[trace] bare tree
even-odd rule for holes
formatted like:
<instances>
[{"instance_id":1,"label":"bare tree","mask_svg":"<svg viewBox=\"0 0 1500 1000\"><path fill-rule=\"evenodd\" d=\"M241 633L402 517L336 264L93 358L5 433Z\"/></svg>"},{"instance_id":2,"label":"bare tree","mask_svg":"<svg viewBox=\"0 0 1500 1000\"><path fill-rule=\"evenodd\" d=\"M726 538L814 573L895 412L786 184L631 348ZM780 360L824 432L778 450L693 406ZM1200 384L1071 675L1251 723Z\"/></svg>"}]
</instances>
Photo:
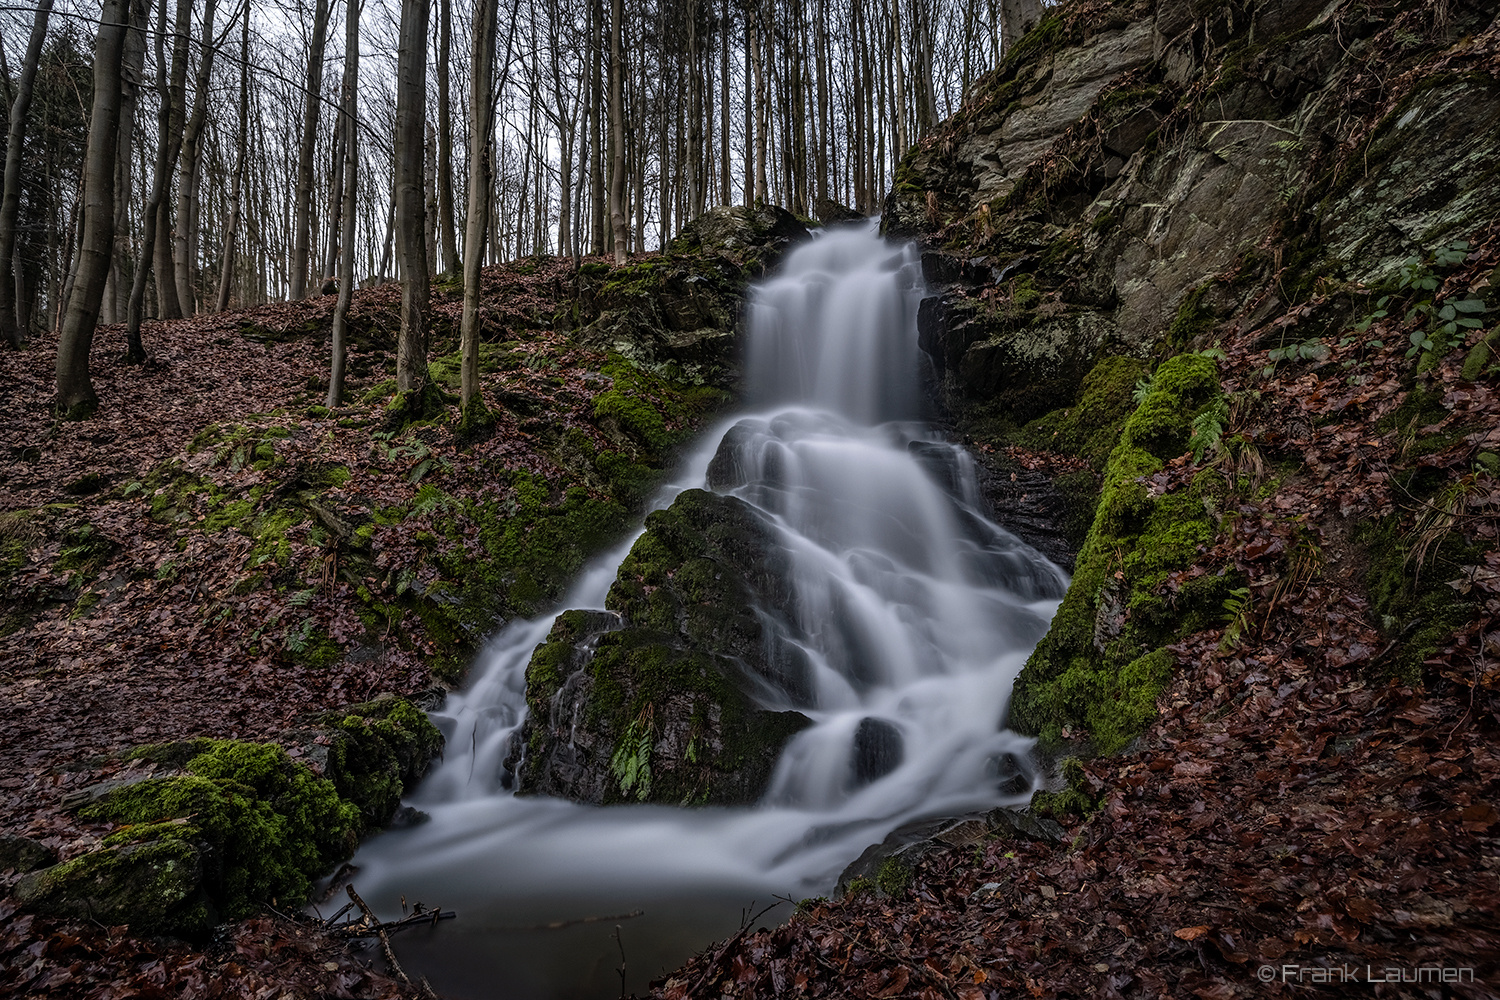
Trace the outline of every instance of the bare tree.
<instances>
[{"instance_id":1,"label":"bare tree","mask_svg":"<svg viewBox=\"0 0 1500 1000\"><path fill-rule=\"evenodd\" d=\"M216 305L217 313L227 310L233 279L237 241L241 220L242 183L245 167L249 121L249 0L245 0L241 32L241 63L240 67L238 129L235 160L232 172L230 197L231 215L224 237L220 279Z\"/></svg>"},{"instance_id":2,"label":"bare tree","mask_svg":"<svg viewBox=\"0 0 1500 1000\"><path fill-rule=\"evenodd\" d=\"M1001 0L1001 52L1002 56L1041 20L1043 12L1041 0Z\"/></svg>"},{"instance_id":3,"label":"bare tree","mask_svg":"<svg viewBox=\"0 0 1500 1000\"><path fill-rule=\"evenodd\" d=\"M89 373L89 356L113 250L115 165L118 151L122 61L131 12L127 0L103 0L94 54L92 115L83 173L84 192L82 237L59 339L56 374L58 414L65 419L88 419L97 408L97 397Z\"/></svg>"},{"instance_id":4,"label":"bare tree","mask_svg":"<svg viewBox=\"0 0 1500 1000\"><path fill-rule=\"evenodd\" d=\"M306 75L304 113L298 149L297 182L294 207L292 260L290 279L290 299L302 299L308 294L308 271L310 262L311 206L313 182L313 158L321 96L324 51L330 14L329 0L317 0L314 13L313 28Z\"/></svg>"},{"instance_id":5,"label":"bare tree","mask_svg":"<svg viewBox=\"0 0 1500 1000\"><path fill-rule=\"evenodd\" d=\"M430 283L427 262L424 184L426 69L426 40L429 16L428 0L402 0L399 36L395 146L396 242L403 283L401 321L397 361L397 385L400 392L421 391L428 382L426 323Z\"/></svg>"},{"instance_id":6,"label":"bare tree","mask_svg":"<svg viewBox=\"0 0 1500 1000\"><path fill-rule=\"evenodd\" d=\"M143 362L146 357L140 336L146 283L155 268L160 269L163 262L166 194L174 161L180 147L175 119L179 107L173 96L186 76L187 29L192 0L178 0L170 80L165 67L164 39L166 35L165 0L157 17L156 43L158 106L158 139L152 186L144 214L144 231L141 254L132 285L127 311L127 360L133 363ZM160 293L171 292L171 306L176 306L174 281L162 279L159 273L157 284ZM164 300L159 305L163 316L171 315L173 311ZM168 253L164 258L170 275L171 258Z\"/></svg>"},{"instance_id":7,"label":"bare tree","mask_svg":"<svg viewBox=\"0 0 1500 1000\"><path fill-rule=\"evenodd\" d=\"M25 137L25 125L30 107L53 0L39 0L28 45L10 112L3 187L3 200L0 204L0 335L10 347L18 349L23 346L26 331L18 323L16 310L17 300L13 261L16 225L19 211L22 157Z\"/></svg>"},{"instance_id":8,"label":"bare tree","mask_svg":"<svg viewBox=\"0 0 1500 1000\"><path fill-rule=\"evenodd\" d=\"M610 121L613 151L613 167L610 180L609 207L614 246L615 265L623 265L627 259L626 238L627 225L623 201L625 173L625 147L622 90L623 63L621 39L623 24L622 0L611 0L610 85Z\"/></svg>"},{"instance_id":9,"label":"bare tree","mask_svg":"<svg viewBox=\"0 0 1500 1000\"><path fill-rule=\"evenodd\" d=\"M342 230L338 271L338 293L332 322L332 348L329 385L325 403L330 408L340 405L343 396L348 312L352 298L354 279L354 251L357 204L358 154L357 107L360 5L354 0L346 0L345 62L341 110L339 124L344 134Z\"/></svg>"}]
</instances>

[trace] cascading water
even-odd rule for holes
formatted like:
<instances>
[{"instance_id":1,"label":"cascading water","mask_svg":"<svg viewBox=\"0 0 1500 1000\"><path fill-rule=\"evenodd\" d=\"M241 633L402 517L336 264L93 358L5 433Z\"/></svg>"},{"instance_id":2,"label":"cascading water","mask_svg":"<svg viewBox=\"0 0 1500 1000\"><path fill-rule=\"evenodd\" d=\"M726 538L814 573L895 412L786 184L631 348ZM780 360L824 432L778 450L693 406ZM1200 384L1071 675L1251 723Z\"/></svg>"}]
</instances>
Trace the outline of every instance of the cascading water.
<instances>
[{"instance_id":1,"label":"cascading water","mask_svg":"<svg viewBox=\"0 0 1500 1000\"><path fill-rule=\"evenodd\" d=\"M466 689L434 715L448 737L447 758L411 799L432 821L371 840L355 860L362 895L380 909L403 896L460 911L460 920L398 940L403 961L452 997L616 997L622 948L632 991L735 927L751 902L826 893L843 866L890 830L912 819L1024 801L1032 787L1023 761L1030 742L999 727L1015 675L1044 631L1067 585L1064 573L985 516L970 458L922 421L914 312L923 292L915 250L887 245L871 227L830 231L789 255L781 275L753 289L748 318L748 410L708 434L657 506L693 486L733 493L770 517L790 558L797 630L781 637L807 666L785 684L765 679L754 693L768 708L797 708L815 722L787 745L763 801L753 808L688 810L654 806L598 808L510 793L503 763L510 738L524 717L524 670L552 617L511 624L491 642ZM596 560L563 601L563 608L600 608L629 542ZM611 920L552 924L643 911L628 922Z\"/></svg>"}]
</instances>

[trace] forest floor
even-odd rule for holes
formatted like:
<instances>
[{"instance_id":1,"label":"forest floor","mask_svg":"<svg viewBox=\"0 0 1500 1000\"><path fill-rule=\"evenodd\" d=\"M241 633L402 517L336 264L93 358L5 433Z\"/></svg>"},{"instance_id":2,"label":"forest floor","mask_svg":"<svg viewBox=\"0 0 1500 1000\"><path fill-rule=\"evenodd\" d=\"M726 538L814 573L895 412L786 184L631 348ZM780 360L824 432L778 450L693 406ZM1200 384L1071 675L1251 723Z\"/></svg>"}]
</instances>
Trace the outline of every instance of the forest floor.
<instances>
[{"instance_id":1,"label":"forest floor","mask_svg":"<svg viewBox=\"0 0 1500 1000\"><path fill-rule=\"evenodd\" d=\"M1379 321L1367 336L1325 326L1318 300L1274 320L1280 330L1325 347L1314 359L1270 364L1265 328L1227 332L1220 367L1226 390L1246 400L1224 432L1251 440L1219 469L1234 482L1255 481L1200 564L1167 585L1233 565L1250 581L1245 601L1218 628L1183 641L1156 723L1125 755L1090 762L1074 775L1064 845L992 839L932 853L887 889L807 903L781 928L747 928L654 986L655 997L813 996L959 998L1156 995L1227 997L1355 989L1381 996L1500 996L1500 481L1473 456L1500 451L1500 392L1460 377L1461 350L1416 376L1398 321ZM326 299L146 327L151 365L121 365L122 331L105 327L95 347L98 418L59 426L48 416L54 344L0 356L0 457L10 515L0 522L7 592L0 638L0 826L68 857L95 845L104 831L64 810L64 795L116 773L128 746L200 735L270 740L310 708L335 708L385 690L411 694L442 688L430 666L437 641L414 615L387 620L387 635L333 668L316 653L318 636L345 645L370 634L370 602L392 606L430 558L412 526L378 525L366 594L340 576L340 542L313 517L270 531L274 501L318 477L337 521L352 510L413 509L431 472L450 496L485 496L500 471L546 470L542 423L592 426L608 360L538 323L563 297L568 262L525 261L486 274L508 359L485 373L486 395L526 401L527 417L505 409L493 437L465 446L449 418L396 437L381 424L388 374L378 346L353 357L348 408L322 411ZM329 935L276 913L231 925L201 948L81 921L31 916L0 900L0 992L31 996L417 996ZM1384 572L1466 613L1406 679L1388 669L1396 643L1372 609L1371 582ZM1398 519L1390 552L1419 545L1427 559L1385 567L1361 528ZM1500 240L1489 240L1453 278L1477 294L1500 259ZM396 313L392 285L357 297L361 327L374 330ZM1158 492L1183 489L1201 470L1185 455L1150 484ZM1440 505L1408 495L1413 473L1442 481ZM234 497L254 498L251 520L233 521ZM183 470L212 485L179 496ZM1391 982L1436 967L1438 983Z\"/></svg>"}]
</instances>

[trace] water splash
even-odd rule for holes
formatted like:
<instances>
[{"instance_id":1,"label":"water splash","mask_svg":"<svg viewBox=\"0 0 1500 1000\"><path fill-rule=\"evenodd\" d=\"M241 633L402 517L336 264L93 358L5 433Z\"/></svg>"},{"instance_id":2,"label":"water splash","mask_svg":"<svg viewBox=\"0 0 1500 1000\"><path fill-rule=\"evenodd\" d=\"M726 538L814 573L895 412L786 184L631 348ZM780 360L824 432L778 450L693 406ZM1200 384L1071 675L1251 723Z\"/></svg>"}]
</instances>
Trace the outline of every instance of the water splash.
<instances>
[{"instance_id":1,"label":"water splash","mask_svg":"<svg viewBox=\"0 0 1500 1000\"><path fill-rule=\"evenodd\" d=\"M510 738L524 717L524 671L532 650L546 636L552 617L511 624L490 642L466 689L434 715L449 740L446 760L410 800L434 817L429 824L372 839L356 858L365 897L386 904L401 894L462 911L460 921L403 943L402 957L454 996L580 997L618 995L617 946L601 923L548 931L540 925L576 917L646 909L646 916L623 927L631 990L735 926L742 907L777 893L800 897L826 891L841 868L869 844L908 819L1023 801L1030 792L1026 740L1000 728L1013 679L1045 629L1067 585L1065 574L987 517L969 457L922 421L914 313L924 291L915 249L886 245L871 226L831 231L789 255L781 274L753 289L748 309L747 390L750 409L711 431L655 503L665 507L682 489L705 486L750 501L772 521L790 558L796 622L772 626L803 668L764 682L754 694L770 708L799 708L816 723L786 747L764 801L748 809L590 808L554 800L514 797L503 763ZM561 603L562 608L599 608L632 539L593 562Z\"/></svg>"}]
</instances>

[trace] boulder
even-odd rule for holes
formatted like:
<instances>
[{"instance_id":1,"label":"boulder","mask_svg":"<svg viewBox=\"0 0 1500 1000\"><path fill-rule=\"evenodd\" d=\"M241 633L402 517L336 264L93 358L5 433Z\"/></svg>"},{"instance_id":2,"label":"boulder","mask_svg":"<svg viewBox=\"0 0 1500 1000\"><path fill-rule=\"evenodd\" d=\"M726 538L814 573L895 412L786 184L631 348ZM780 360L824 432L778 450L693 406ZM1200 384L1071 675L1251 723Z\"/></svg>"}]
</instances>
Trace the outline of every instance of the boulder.
<instances>
[{"instance_id":1,"label":"boulder","mask_svg":"<svg viewBox=\"0 0 1500 1000\"><path fill-rule=\"evenodd\" d=\"M108 926L127 924L138 933L169 933L192 937L202 936L216 923L217 915L203 886L203 846L184 839L165 839L100 849L22 878L12 893L21 906L44 913L94 920Z\"/></svg>"},{"instance_id":2,"label":"boulder","mask_svg":"<svg viewBox=\"0 0 1500 1000\"><path fill-rule=\"evenodd\" d=\"M569 611L558 617L546 642L537 648L527 669L528 718L514 739L507 765L516 775L520 794L548 794L596 804L634 801L679 804L740 804L754 801L764 791L782 747L810 721L791 707L809 701L809 669L798 648L786 583L787 555L778 547L772 527L751 506L735 498L690 489L666 510L654 512L621 568L607 599L608 613Z\"/></svg>"}]
</instances>

